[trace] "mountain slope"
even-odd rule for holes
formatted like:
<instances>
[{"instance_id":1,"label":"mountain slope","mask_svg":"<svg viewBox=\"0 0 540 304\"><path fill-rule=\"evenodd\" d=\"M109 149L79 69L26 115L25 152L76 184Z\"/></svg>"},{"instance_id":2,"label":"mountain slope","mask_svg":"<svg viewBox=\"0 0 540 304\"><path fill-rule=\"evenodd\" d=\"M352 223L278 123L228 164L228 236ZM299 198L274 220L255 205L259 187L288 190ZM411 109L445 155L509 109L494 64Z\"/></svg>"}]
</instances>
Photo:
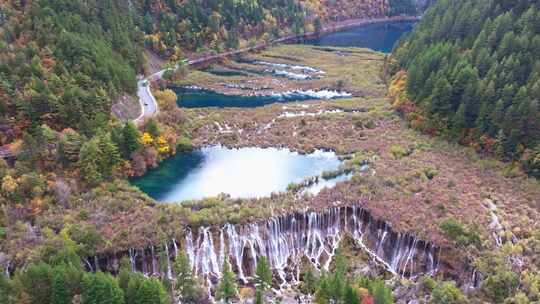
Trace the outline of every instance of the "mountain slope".
<instances>
[{"instance_id":1,"label":"mountain slope","mask_svg":"<svg viewBox=\"0 0 540 304\"><path fill-rule=\"evenodd\" d=\"M494 153L505 159L524 159L525 169L534 176L540 176L539 146L540 140L540 4L536 1L515 1L471 0L463 1L441 0L428 11L416 29L397 49L395 55L401 68L408 70L407 93L413 104L404 103L396 105L404 110L414 126L431 133L440 133L466 144L470 144L478 150Z\"/></svg>"},{"instance_id":2,"label":"mountain slope","mask_svg":"<svg viewBox=\"0 0 540 304\"><path fill-rule=\"evenodd\" d=\"M117 1L108 0L88 1L55 0L27 2L15 1L3 3L1 9L3 16L0 46L0 122L11 124L14 129L23 129L28 126L46 123L52 126L65 127L67 126L87 131L101 126L107 121L112 101L120 93L126 91L132 94L136 89L136 71L142 67L142 37L129 17ZM2 140L9 141L10 137Z\"/></svg>"}]
</instances>

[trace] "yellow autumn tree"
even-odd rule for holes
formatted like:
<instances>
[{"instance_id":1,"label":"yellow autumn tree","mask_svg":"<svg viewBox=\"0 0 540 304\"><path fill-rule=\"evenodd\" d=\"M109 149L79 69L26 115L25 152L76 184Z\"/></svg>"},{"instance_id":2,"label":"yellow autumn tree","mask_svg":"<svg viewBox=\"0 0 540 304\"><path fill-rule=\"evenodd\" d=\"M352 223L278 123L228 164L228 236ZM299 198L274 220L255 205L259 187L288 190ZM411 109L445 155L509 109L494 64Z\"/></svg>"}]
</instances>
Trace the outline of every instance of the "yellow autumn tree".
<instances>
[{"instance_id":1,"label":"yellow autumn tree","mask_svg":"<svg viewBox=\"0 0 540 304\"><path fill-rule=\"evenodd\" d=\"M11 176L10 175L6 175L2 180L2 191L9 194L17 189L18 185L17 181Z\"/></svg>"},{"instance_id":2,"label":"yellow autumn tree","mask_svg":"<svg viewBox=\"0 0 540 304\"><path fill-rule=\"evenodd\" d=\"M169 146L167 141L164 136L159 136L156 141L157 147L158 152L161 154L166 154L170 152L170 146Z\"/></svg>"},{"instance_id":3,"label":"yellow autumn tree","mask_svg":"<svg viewBox=\"0 0 540 304\"><path fill-rule=\"evenodd\" d=\"M160 109L166 110L175 108L176 106L177 96L175 92L170 89L165 89L167 90L158 90L154 92L153 92L156 99L159 105Z\"/></svg>"},{"instance_id":4,"label":"yellow autumn tree","mask_svg":"<svg viewBox=\"0 0 540 304\"><path fill-rule=\"evenodd\" d=\"M144 132L141 136L140 141L143 145L147 147L152 145L154 141L154 140L151 134L147 132Z\"/></svg>"}]
</instances>

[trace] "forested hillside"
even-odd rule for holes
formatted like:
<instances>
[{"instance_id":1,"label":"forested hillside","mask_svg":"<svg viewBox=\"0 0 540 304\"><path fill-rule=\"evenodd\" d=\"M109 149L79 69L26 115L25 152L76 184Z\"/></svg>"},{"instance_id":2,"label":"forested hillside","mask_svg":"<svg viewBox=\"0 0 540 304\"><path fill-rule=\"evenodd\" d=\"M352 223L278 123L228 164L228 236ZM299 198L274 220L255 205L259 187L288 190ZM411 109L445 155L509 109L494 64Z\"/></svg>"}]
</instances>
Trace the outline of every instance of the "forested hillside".
<instances>
[{"instance_id":1,"label":"forested hillside","mask_svg":"<svg viewBox=\"0 0 540 304\"><path fill-rule=\"evenodd\" d=\"M173 1L53 0L22 1L9 0L0 2L0 126L4 132L0 136L0 145L13 142L32 126L38 126L44 123L59 131L67 126L90 136L104 126L109 119L111 106L122 94L134 95L136 88L136 74L142 72L144 63L143 48L150 49L164 59L176 61L193 52L211 51L218 52L290 34L311 30L325 21L352 18L379 17L388 13L388 2L384 0L362 1L352 0L335 2L286 0L258 1ZM406 8L414 2L393 0L393 4L401 11L414 11Z\"/></svg>"},{"instance_id":2,"label":"forested hillside","mask_svg":"<svg viewBox=\"0 0 540 304\"><path fill-rule=\"evenodd\" d=\"M314 30L315 19L323 22L356 18L380 17L388 12L388 2L384 0L359 1L355 0L323 1L318 0L310 1L288 0L216 1L187 0L189 1L133 1L132 11L138 16L137 20L145 34L145 42L147 46L164 58L176 60L182 56L182 49L189 51L198 51L209 50L217 52L241 46L258 41L265 41L289 34L302 33L306 30ZM396 6L407 7L410 12L415 11L409 7L416 5L402 0L394 0Z\"/></svg>"},{"instance_id":3,"label":"forested hillside","mask_svg":"<svg viewBox=\"0 0 540 304\"><path fill-rule=\"evenodd\" d=\"M395 105L406 113L413 126L430 133L440 133L464 144L473 145L477 150L493 153L504 159L523 160L524 168L532 175L540 177L540 2L521 0L517 1L471 0L463 1L441 0L428 11L412 35L402 42L395 54L401 68L408 70L406 92L412 102L399 102Z\"/></svg>"},{"instance_id":4,"label":"forested hillside","mask_svg":"<svg viewBox=\"0 0 540 304\"><path fill-rule=\"evenodd\" d=\"M141 69L143 61L142 52L142 36L119 2L111 0L85 1L77 0L53 0L49 1L7 1L0 5L1 26L0 35L0 124L10 124L16 133L6 132L0 140L8 141L19 135L17 131L33 125L48 124L52 127L71 127L89 133L107 122L112 100L123 92L134 93L136 89L136 72Z\"/></svg>"},{"instance_id":5,"label":"forested hillside","mask_svg":"<svg viewBox=\"0 0 540 304\"><path fill-rule=\"evenodd\" d=\"M420 15L432 4L437 0L389 0L389 6L388 15L392 16L399 15Z\"/></svg>"},{"instance_id":6,"label":"forested hillside","mask_svg":"<svg viewBox=\"0 0 540 304\"><path fill-rule=\"evenodd\" d=\"M238 47L241 38L246 39L266 34L268 38L274 38L283 33L282 25L293 28L296 33L304 30L306 11L298 1L292 0L248 1L204 1L190 0L185 2L169 1L136 1L133 7L139 17L138 21L146 36L146 44L153 50L163 57L177 59L182 56L181 49L200 50L206 46L217 51Z\"/></svg>"}]
</instances>

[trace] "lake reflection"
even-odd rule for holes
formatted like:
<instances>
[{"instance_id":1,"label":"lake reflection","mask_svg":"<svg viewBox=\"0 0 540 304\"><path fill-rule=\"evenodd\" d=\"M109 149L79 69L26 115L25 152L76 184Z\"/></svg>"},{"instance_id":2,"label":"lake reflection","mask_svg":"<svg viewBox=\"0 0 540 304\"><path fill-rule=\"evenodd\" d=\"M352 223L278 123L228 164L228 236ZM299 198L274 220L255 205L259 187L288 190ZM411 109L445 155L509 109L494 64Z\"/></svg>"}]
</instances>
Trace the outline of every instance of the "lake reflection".
<instances>
[{"instance_id":1,"label":"lake reflection","mask_svg":"<svg viewBox=\"0 0 540 304\"><path fill-rule=\"evenodd\" d=\"M224 193L228 194L235 198L261 197L270 195L272 192L285 191L288 185L292 182L298 183L310 177L319 175L324 171L332 171L337 169L341 163L335 153L318 151L308 155L302 155L285 149L267 148L252 148L230 149L219 146L214 146L175 156L165 161L156 169L149 171L145 176L133 179L132 183L158 201L167 202L177 202L214 196Z\"/></svg>"}]
</instances>

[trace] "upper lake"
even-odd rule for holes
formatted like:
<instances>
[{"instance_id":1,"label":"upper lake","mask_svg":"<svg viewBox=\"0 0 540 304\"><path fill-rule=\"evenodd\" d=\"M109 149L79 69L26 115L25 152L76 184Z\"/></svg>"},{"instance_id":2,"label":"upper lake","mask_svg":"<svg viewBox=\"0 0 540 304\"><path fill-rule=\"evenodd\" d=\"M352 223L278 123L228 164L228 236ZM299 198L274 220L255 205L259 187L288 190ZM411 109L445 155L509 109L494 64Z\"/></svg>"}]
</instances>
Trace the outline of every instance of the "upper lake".
<instances>
[{"instance_id":1,"label":"upper lake","mask_svg":"<svg viewBox=\"0 0 540 304\"><path fill-rule=\"evenodd\" d=\"M324 35L318 38L312 39L305 41L306 44L321 46L350 47L357 47L373 49L373 50L386 53L390 53L396 43L401 37L402 35L411 31L416 23L408 21L403 21L401 22L396 22L378 23L351 28L346 30Z\"/></svg>"},{"instance_id":2,"label":"upper lake","mask_svg":"<svg viewBox=\"0 0 540 304\"><path fill-rule=\"evenodd\" d=\"M270 148L266 149L256 148L228 149L217 145L174 156L162 162L158 168L149 171L142 177L131 179L133 184L155 199L162 202L177 202L214 196L224 193L236 198L244 198L268 196L273 192L285 191L290 183L297 183L314 176L320 176L323 171L333 171L339 168L341 162L334 153L318 151L308 155L303 155L284 149ZM181 107L191 108L196 107L255 107L277 102L287 102L314 99L329 99L347 97L347 93L323 90L317 91L295 91L265 96L231 96L211 91L191 88L175 88ZM398 39L413 28L414 22L394 22L364 26L322 36L318 39L307 41L307 43L325 46L364 47L383 52L390 52ZM311 193L317 193L321 188L334 186L336 182L347 180L350 175L327 181L322 181L305 191Z\"/></svg>"}]
</instances>

